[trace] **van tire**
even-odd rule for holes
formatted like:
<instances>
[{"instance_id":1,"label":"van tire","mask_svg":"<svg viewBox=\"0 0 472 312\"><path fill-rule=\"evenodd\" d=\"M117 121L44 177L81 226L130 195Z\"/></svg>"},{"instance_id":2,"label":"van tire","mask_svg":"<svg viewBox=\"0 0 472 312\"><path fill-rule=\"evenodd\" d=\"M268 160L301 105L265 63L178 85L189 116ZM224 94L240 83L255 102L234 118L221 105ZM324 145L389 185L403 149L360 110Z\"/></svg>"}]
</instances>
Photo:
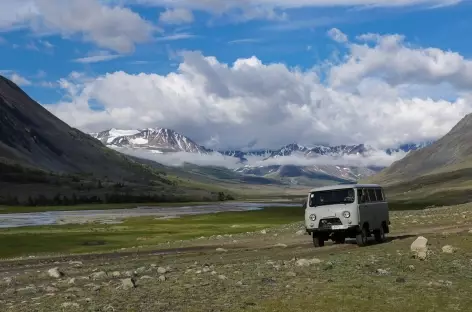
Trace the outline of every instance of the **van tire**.
<instances>
[{"instance_id":1,"label":"van tire","mask_svg":"<svg viewBox=\"0 0 472 312\"><path fill-rule=\"evenodd\" d=\"M323 238L319 236L317 236L314 232L313 234L313 241L314 247L319 248L319 247L323 247L325 244L325 242Z\"/></svg>"},{"instance_id":2,"label":"van tire","mask_svg":"<svg viewBox=\"0 0 472 312\"><path fill-rule=\"evenodd\" d=\"M377 243L381 243L385 242L386 238L385 235L385 231L383 225L383 223L381 227L381 228L374 231L374 236Z\"/></svg>"},{"instance_id":3,"label":"van tire","mask_svg":"<svg viewBox=\"0 0 472 312\"><path fill-rule=\"evenodd\" d=\"M368 231L367 227L365 225L358 234L357 232L356 238L356 242L359 247L363 247L367 245L368 237L367 231Z\"/></svg>"}]
</instances>

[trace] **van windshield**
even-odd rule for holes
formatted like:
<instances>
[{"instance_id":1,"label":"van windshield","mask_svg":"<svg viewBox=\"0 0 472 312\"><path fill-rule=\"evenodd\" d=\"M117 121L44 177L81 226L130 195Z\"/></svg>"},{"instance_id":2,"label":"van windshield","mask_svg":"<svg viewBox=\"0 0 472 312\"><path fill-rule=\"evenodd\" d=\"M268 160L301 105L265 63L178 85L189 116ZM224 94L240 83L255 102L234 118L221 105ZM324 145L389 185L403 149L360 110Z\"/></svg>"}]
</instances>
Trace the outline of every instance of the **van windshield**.
<instances>
[{"instance_id":1,"label":"van windshield","mask_svg":"<svg viewBox=\"0 0 472 312\"><path fill-rule=\"evenodd\" d=\"M354 189L337 189L332 190L313 192L310 195L309 206L312 207L328 205L340 204L353 203L355 198Z\"/></svg>"}]
</instances>

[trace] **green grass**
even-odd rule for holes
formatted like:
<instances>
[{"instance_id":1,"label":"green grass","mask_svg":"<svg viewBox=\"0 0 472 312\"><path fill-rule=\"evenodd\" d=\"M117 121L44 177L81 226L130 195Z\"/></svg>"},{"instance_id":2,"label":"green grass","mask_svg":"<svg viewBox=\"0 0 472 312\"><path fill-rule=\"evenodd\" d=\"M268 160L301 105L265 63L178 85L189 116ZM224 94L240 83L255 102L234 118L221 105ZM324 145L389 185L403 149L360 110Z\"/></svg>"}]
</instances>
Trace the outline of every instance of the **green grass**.
<instances>
[{"instance_id":1,"label":"green grass","mask_svg":"<svg viewBox=\"0 0 472 312\"><path fill-rule=\"evenodd\" d=\"M157 219L149 217L130 218L119 224L95 224L42 226L5 229L0 230L0 258L47 253L80 253L108 251L139 246L150 246L171 241L191 239L205 236L242 233L249 231L253 231L288 223L299 221L303 219L303 209L296 207L273 207L258 211L236 212L229 212L214 214L191 216L173 219ZM237 224L239 227L230 227Z\"/></svg>"}]
</instances>

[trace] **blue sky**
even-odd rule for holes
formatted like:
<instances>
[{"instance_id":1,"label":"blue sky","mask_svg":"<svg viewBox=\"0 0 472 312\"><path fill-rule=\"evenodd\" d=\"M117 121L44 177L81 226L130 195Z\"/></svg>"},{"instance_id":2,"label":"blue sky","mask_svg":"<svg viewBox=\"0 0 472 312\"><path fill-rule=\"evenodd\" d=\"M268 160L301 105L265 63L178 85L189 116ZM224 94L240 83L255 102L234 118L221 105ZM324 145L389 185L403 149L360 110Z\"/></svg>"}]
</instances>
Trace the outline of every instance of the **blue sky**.
<instances>
[{"instance_id":1,"label":"blue sky","mask_svg":"<svg viewBox=\"0 0 472 312\"><path fill-rule=\"evenodd\" d=\"M127 87L139 73L146 81L165 89L156 79L175 71L182 63L202 72L179 75L179 79L201 76L208 80L210 76L204 68L181 55L180 51L199 51L205 56L215 57L218 63L232 65L234 61L254 56L263 64L281 64L296 77L297 68L305 73L315 72L328 93L335 87L327 81L333 77L334 70L354 54L356 35L375 34L381 37L396 34L404 36L404 42L397 42L395 46L414 51L424 51L431 47L438 49L448 58L456 58L446 53L451 50L466 61L472 56L472 43L464 37L472 30L472 3L465 1L437 0L390 1L378 0L334 1L338 6L328 6L324 0L261 1L251 0L247 7L239 7L237 1L177 1L178 7L163 7L164 0L130 0L110 1L88 0L64 2L39 0L19 0L14 3L7 0L0 0L0 54L0 70L2 74L15 80L35 99L71 124L87 131L97 130L101 125L87 123L75 117L84 100L92 111L106 111L107 116L84 112L84 119L103 118L103 126L135 126L116 117L118 107L113 107L99 87L110 86L105 83L98 83L103 75L108 75L107 83L118 80L118 72L125 72ZM415 134L393 133L398 139L372 138L379 144L407 143L413 140L429 140L445 132L469 107L466 100L454 104L465 92L459 88L460 83L447 72L436 77L417 76L410 85L398 83L402 76L388 68L382 68L386 73L372 70L348 85L337 88L357 96L367 89L385 88L381 92L396 92L391 99L402 97L402 103L417 98L449 101L445 105L456 105L448 120L442 120L440 116L431 116L437 123ZM221 116L207 115L206 121L196 121L192 127L188 119L174 112L163 116L141 118L135 127L148 126L152 124L170 126L182 131L194 131L205 122L214 122L215 129L197 136L201 142L217 141L235 130L221 119L226 115L236 125L244 124L236 116L248 116L246 108L236 113L221 112ZM330 138L326 125L315 116L311 116L317 125L317 141L345 142L349 140L372 140L366 133L358 133L355 139L346 137ZM320 100L297 95L296 98L305 98L298 104L314 112L321 107ZM353 108L341 108L333 97L329 115L347 122L341 115ZM139 95L129 101L142 103L142 110L149 101L160 101L151 87L148 100ZM338 42L327 34L334 27L348 37L348 42ZM200 101L200 107L213 104L214 96L208 93L207 98ZM304 76L304 89L309 88L310 76ZM291 99L287 100L281 114L287 113ZM379 41L362 43L370 47L380 45ZM163 94L163 101L168 105L171 95ZM73 72L80 73L80 79L69 78ZM246 139L250 142L260 139L254 134ZM176 106L188 100L180 96ZM242 96L230 98L234 105ZM323 64L330 68L326 71L318 70ZM265 81L269 68L259 78ZM222 74L223 69L215 70L213 76ZM216 105L221 108L224 95ZM133 111L136 103L125 108ZM429 69L424 72L433 75L435 71ZM266 144L280 144L265 139ZM244 146L244 140L233 139ZM284 138L285 142L292 140L293 136ZM307 138L312 136L308 131L304 134ZM130 89L130 93L143 91ZM398 123L405 123L405 119L399 119ZM371 102L374 95L368 94ZM408 5L412 1L418 5Z\"/></svg>"},{"instance_id":2,"label":"blue sky","mask_svg":"<svg viewBox=\"0 0 472 312\"><path fill-rule=\"evenodd\" d=\"M290 21L282 21L252 20L244 22L233 22L198 10L195 14L195 22L187 25L165 26L163 34L159 33L154 38L158 40L136 45L135 51L107 61L91 63L78 63L73 60L101 51L116 52L98 47L93 43L85 42L80 38L84 35L77 33L68 38L60 34L38 35L28 29L10 30L6 27L0 35L3 39L0 50L0 70L12 70L35 84L23 86L34 98L43 103L53 103L62 96L60 91L41 86L39 82L53 82L75 71L95 75L122 70L129 73L150 72L162 74L175 70L179 60L171 59L172 52L183 50L200 50L205 55L215 56L222 62L230 63L239 58L245 58L255 55L265 63L281 62L291 66L309 68L329 58L333 52L342 49L325 34L331 27L337 27L350 37L365 33L393 34L397 33L405 35L412 44L456 51L468 58L472 52L472 44L462 36L472 31L472 3L463 2L457 5L434 9L419 7L382 8L369 9L360 7L336 8L306 8L289 10ZM131 9L150 22L158 25L158 15L166 8L131 5ZM177 34L190 35L186 38L173 40L167 37Z\"/></svg>"}]
</instances>

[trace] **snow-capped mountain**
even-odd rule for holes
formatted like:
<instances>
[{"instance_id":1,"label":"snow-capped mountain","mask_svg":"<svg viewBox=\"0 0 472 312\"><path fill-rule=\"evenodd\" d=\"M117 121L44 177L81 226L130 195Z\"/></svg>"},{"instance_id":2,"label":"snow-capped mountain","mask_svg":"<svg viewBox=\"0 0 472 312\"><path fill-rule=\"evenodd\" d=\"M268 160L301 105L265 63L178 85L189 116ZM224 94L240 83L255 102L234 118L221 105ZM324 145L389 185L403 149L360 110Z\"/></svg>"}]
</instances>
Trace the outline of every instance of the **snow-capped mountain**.
<instances>
[{"instance_id":1,"label":"snow-capped mountain","mask_svg":"<svg viewBox=\"0 0 472 312\"><path fill-rule=\"evenodd\" d=\"M242 166L234 170L243 175L247 175L285 180L292 184L303 183L314 180L329 180L341 182L346 181L355 181L359 179L376 173L384 168L383 166L360 167L343 165L301 165L279 163L277 159L289 156L297 156L301 159L310 159L325 156L336 158L341 158L345 156L355 155L368 157L373 152L379 151L365 144L328 146L321 145L305 146L295 143L291 143L280 148L272 150L268 149L248 151L229 150L216 152L225 156L237 158ZM200 145L187 137L170 129L162 128L147 128L149 129L129 130L112 129L96 133L89 134L107 146L118 149L126 153L126 149L138 149L160 154L164 153L183 152L202 154L210 154L215 152ZM390 155L400 152L407 152L418 149L431 144L431 141L418 144L406 144L382 151ZM253 159L257 160L257 165L251 165Z\"/></svg>"},{"instance_id":2,"label":"snow-capped mountain","mask_svg":"<svg viewBox=\"0 0 472 312\"><path fill-rule=\"evenodd\" d=\"M263 157L265 159L296 155L305 157L332 156L357 155L361 154L362 155L373 150L373 149L362 144L356 145L350 145L328 146L317 145L310 147L303 146L296 143L292 143L284 146L282 148L275 150L262 150L245 152L239 151L220 151L223 155L236 157L241 159L242 161L246 161L248 157L254 156Z\"/></svg>"},{"instance_id":3,"label":"snow-capped mountain","mask_svg":"<svg viewBox=\"0 0 472 312\"><path fill-rule=\"evenodd\" d=\"M394 153L401 152L408 152L413 151L418 149L423 148L430 145L434 143L434 141L424 141L426 142L416 143L412 143L400 145L398 148L390 148L385 150L386 153L390 155Z\"/></svg>"},{"instance_id":4,"label":"snow-capped mountain","mask_svg":"<svg viewBox=\"0 0 472 312\"><path fill-rule=\"evenodd\" d=\"M149 129L135 130L124 130L112 129L103 131L99 133L90 133L93 137L98 139L108 146L114 148L126 148L145 149L156 153L173 152L206 153L210 152L204 147L199 145L187 137L170 129L162 128L147 128Z\"/></svg>"}]
</instances>

